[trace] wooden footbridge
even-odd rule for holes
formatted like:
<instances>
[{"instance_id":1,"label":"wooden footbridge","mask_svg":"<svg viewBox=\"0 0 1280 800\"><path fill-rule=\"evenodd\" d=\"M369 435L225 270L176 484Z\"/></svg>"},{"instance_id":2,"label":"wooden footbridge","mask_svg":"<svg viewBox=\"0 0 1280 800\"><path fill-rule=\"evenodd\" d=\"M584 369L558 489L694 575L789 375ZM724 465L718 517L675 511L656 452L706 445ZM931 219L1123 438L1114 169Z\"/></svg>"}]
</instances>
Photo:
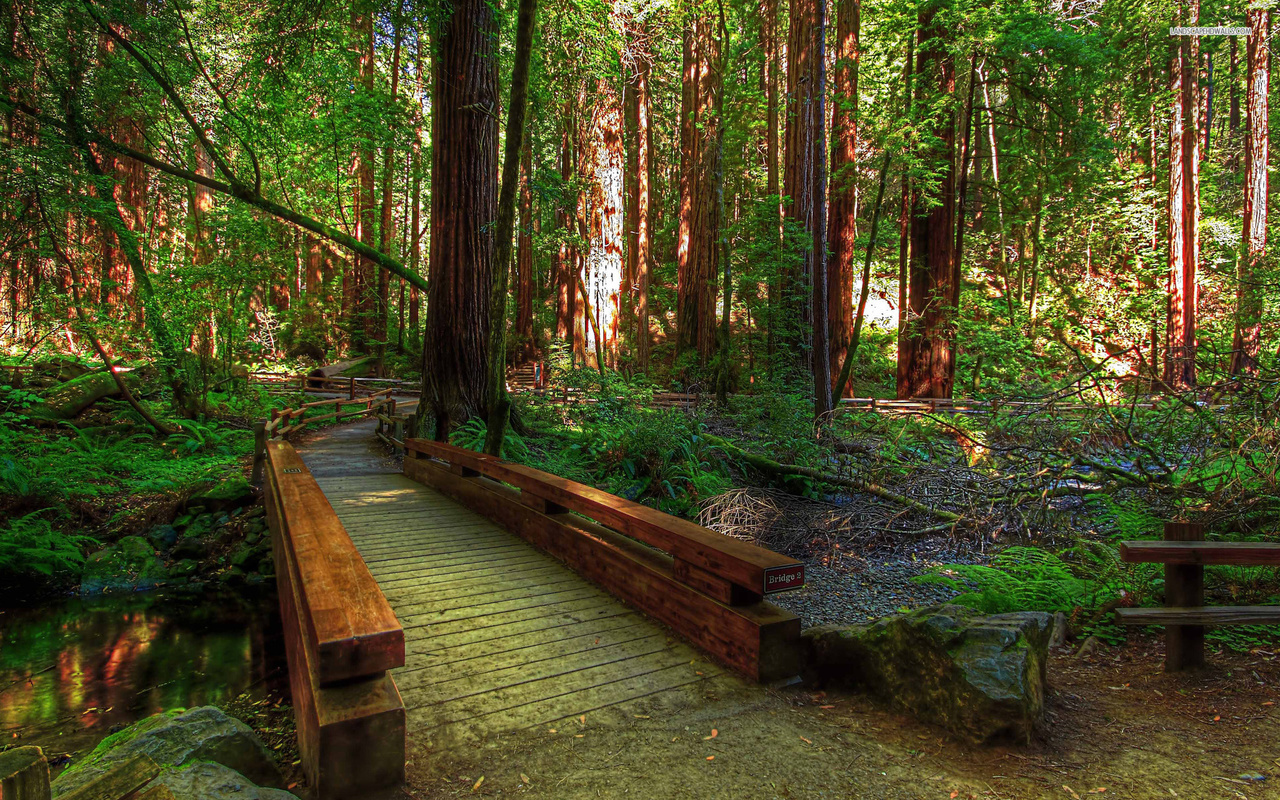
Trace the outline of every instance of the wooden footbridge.
<instances>
[{"instance_id":1,"label":"wooden footbridge","mask_svg":"<svg viewBox=\"0 0 1280 800\"><path fill-rule=\"evenodd\" d=\"M785 681L800 671L800 619L766 600L766 595L803 585L803 567L793 560L573 481L446 444L409 438L401 467L375 452L372 421L332 429L321 440L295 448L284 440L265 443L265 492L274 548L303 767L319 798L356 797L403 782L407 740L429 751L616 707L703 696L696 690L710 680Z\"/></svg>"}]
</instances>

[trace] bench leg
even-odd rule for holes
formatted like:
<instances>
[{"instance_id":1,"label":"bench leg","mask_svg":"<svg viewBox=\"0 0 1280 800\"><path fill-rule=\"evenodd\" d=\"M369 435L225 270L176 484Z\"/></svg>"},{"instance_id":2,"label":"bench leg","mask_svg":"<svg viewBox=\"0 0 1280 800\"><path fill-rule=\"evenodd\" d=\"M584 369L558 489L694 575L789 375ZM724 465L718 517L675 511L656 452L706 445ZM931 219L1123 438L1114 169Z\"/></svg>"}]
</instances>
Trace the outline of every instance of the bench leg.
<instances>
[{"instance_id":1,"label":"bench leg","mask_svg":"<svg viewBox=\"0 0 1280 800\"><path fill-rule=\"evenodd\" d=\"M1204 627L1196 625L1168 625L1166 629L1166 672L1175 672L1198 667L1204 665ZM1165 569L1165 604L1169 607L1199 607L1203 605L1204 595L1203 566L1199 565L1182 565L1166 564ZM1204 541L1203 525L1191 523L1170 523L1165 524L1164 537L1166 541Z\"/></svg>"}]
</instances>

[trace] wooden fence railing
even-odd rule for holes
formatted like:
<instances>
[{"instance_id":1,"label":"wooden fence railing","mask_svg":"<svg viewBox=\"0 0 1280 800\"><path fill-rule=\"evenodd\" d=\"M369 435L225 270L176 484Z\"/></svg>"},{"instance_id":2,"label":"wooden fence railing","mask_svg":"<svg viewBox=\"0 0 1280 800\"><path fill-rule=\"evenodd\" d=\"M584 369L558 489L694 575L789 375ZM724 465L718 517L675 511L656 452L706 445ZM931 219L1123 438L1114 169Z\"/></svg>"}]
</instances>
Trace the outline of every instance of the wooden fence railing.
<instances>
[{"instance_id":1,"label":"wooden fence railing","mask_svg":"<svg viewBox=\"0 0 1280 800\"><path fill-rule=\"evenodd\" d=\"M405 665L405 647L402 627L325 496L290 443L273 441L266 444L267 484L264 492L268 523L271 531L292 696L303 769L318 800L355 797L400 786L404 782L406 743L405 708L389 670Z\"/></svg>"},{"instance_id":2,"label":"wooden fence railing","mask_svg":"<svg viewBox=\"0 0 1280 800\"><path fill-rule=\"evenodd\" d=\"M766 601L765 596L804 585L804 566L795 560L602 491L551 474L444 443L412 438L405 441L404 472L408 477L437 490L541 548L614 595L670 626L725 664L758 681L774 681L797 675L800 667L800 618Z\"/></svg>"},{"instance_id":3,"label":"wooden fence railing","mask_svg":"<svg viewBox=\"0 0 1280 800\"><path fill-rule=\"evenodd\" d=\"M377 416L378 412L386 408L389 414L395 415L396 400L390 396L393 390L389 388L366 396L358 400L339 398L309 402L290 409L272 409L269 420L256 423L254 428L255 438L252 478L253 485L261 485L267 443L274 439L285 438L310 424L369 415ZM308 409L333 406L333 413L310 416L305 416ZM344 405L349 406L357 403L364 407L343 410Z\"/></svg>"},{"instance_id":4,"label":"wooden fence railing","mask_svg":"<svg viewBox=\"0 0 1280 800\"><path fill-rule=\"evenodd\" d=\"M406 395L416 395L420 393L420 383L390 378L356 377L328 377L303 374L291 374L260 372L249 373L249 383L264 386L271 390L287 391L291 393L314 392L326 392L347 393L348 399L392 389L395 394Z\"/></svg>"}]
</instances>

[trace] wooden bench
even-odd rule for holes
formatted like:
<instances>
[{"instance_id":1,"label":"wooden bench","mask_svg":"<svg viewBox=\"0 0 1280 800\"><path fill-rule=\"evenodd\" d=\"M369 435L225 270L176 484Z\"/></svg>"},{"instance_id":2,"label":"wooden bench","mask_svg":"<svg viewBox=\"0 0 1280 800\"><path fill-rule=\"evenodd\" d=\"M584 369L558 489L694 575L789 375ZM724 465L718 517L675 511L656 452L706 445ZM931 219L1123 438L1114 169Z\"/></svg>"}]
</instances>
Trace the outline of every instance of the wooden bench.
<instances>
[{"instance_id":1,"label":"wooden bench","mask_svg":"<svg viewBox=\"0 0 1280 800\"><path fill-rule=\"evenodd\" d=\"M693 523L561 477L454 446L422 439L407 439L404 473L412 479L438 490L554 556L610 593L673 628L723 663L759 682L791 678L800 672L800 621L797 616L764 600L765 596L804 585L803 565L793 559L714 532Z\"/></svg>"},{"instance_id":2,"label":"wooden bench","mask_svg":"<svg viewBox=\"0 0 1280 800\"><path fill-rule=\"evenodd\" d=\"M399 786L404 783L406 743L405 709L398 690L388 671L405 664L404 634L398 620L323 493L290 443L273 441L266 444L267 486L264 494L273 547L293 702L303 769L318 798L351 798Z\"/></svg>"},{"instance_id":3,"label":"wooden bench","mask_svg":"<svg viewBox=\"0 0 1280 800\"><path fill-rule=\"evenodd\" d=\"M1135 625L1160 624L1166 627L1166 670L1171 672L1201 666L1204 662L1204 627L1209 626L1256 624L1280 624L1280 606L1204 606L1204 565L1247 565L1280 566L1280 544L1244 542L1204 542L1204 527L1198 524L1169 522L1164 525L1164 541L1131 541L1120 543L1121 560L1131 563L1163 563L1165 567L1165 608L1117 608L1117 617L1122 624Z\"/></svg>"}]
</instances>

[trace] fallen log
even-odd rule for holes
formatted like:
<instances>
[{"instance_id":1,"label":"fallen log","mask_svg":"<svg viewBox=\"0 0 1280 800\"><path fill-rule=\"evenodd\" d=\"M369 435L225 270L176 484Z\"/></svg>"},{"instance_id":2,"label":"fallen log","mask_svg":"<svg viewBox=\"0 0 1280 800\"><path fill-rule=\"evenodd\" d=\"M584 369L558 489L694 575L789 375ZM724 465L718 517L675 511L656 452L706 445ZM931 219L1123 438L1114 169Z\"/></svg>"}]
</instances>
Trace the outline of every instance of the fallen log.
<instances>
[{"instance_id":1,"label":"fallen log","mask_svg":"<svg viewBox=\"0 0 1280 800\"><path fill-rule=\"evenodd\" d=\"M101 399L120 395L120 385L127 385L130 389L137 390L140 381L134 373L114 376L106 371L87 374L64 382L42 392L43 401L33 405L24 412L29 417L36 420L58 421L72 419ZM118 376L122 383L117 383Z\"/></svg>"},{"instance_id":2,"label":"fallen log","mask_svg":"<svg viewBox=\"0 0 1280 800\"><path fill-rule=\"evenodd\" d=\"M797 465L783 464L763 456L747 452L727 440L706 433L702 436L709 442L731 455L740 459L762 473L774 477L782 478L796 476L808 478L829 485L858 490L953 523L963 522L965 518L961 515L942 509L938 509L889 490L875 483L854 478L848 478Z\"/></svg>"}]
</instances>

